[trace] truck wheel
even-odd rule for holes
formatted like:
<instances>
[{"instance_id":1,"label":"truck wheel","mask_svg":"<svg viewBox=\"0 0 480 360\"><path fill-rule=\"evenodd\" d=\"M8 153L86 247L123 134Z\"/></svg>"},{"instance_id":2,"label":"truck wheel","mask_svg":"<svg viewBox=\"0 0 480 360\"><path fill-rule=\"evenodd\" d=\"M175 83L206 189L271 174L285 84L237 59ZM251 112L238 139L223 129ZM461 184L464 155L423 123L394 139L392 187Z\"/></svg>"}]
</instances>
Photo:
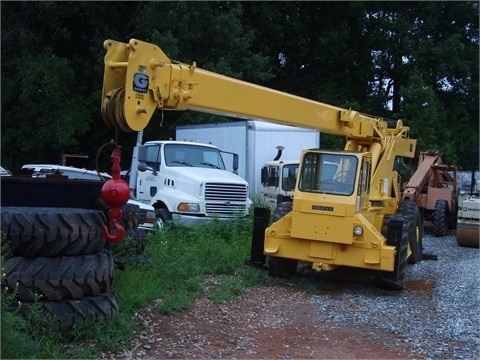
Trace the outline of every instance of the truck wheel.
<instances>
[{"instance_id":1,"label":"truck wheel","mask_svg":"<svg viewBox=\"0 0 480 360\"><path fill-rule=\"evenodd\" d=\"M155 221L154 228L159 228L157 229L161 230L168 224L166 223L171 223L172 219L172 214L165 208L159 208L155 210L156 217Z\"/></svg>"},{"instance_id":2,"label":"truck wheel","mask_svg":"<svg viewBox=\"0 0 480 360\"><path fill-rule=\"evenodd\" d=\"M277 208L276 208L272 219L274 223L275 222L279 220L279 219L283 217L287 214L292 211L293 203L291 202L282 202L277 205Z\"/></svg>"},{"instance_id":3,"label":"truck wheel","mask_svg":"<svg viewBox=\"0 0 480 360\"><path fill-rule=\"evenodd\" d=\"M418 207L415 202L409 201L404 201L399 204L399 213L407 220L408 224L408 233L409 245L411 253L407 261L412 264L418 263L422 260L423 246L422 240L424 231L423 227L423 223L420 212Z\"/></svg>"},{"instance_id":4,"label":"truck wheel","mask_svg":"<svg viewBox=\"0 0 480 360\"><path fill-rule=\"evenodd\" d=\"M298 260L288 259L277 257L269 257L268 264L269 271L269 275L273 277L286 277L294 275L296 274L298 264Z\"/></svg>"},{"instance_id":5,"label":"truck wheel","mask_svg":"<svg viewBox=\"0 0 480 360\"><path fill-rule=\"evenodd\" d=\"M109 289L107 292L96 296L85 297L80 299L75 299L56 301L22 302L20 306L21 313L26 316L33 310L37 311L37 306L43 316L53 315L56 324L61 331L68 331L74 329L74 327L81 325L102 323L118 314L119 307L117 297L113 289Z\"/></svg>"},{"instance_id":6,"label":"truck wheel","mask_svg":"<svg viewBox=\"0 0 480 360\"><path fill-rule=\"evenodd\" d=\"M95 296L105 292L109 289L113 280L113 261L111 253L105 250L96 254L76 256L50 257L12 257L5 262L1 281L3 290L14 293L19 300L28 301L42 300L55 301L66 299L77 299L87 296Z\"/></svg>"},{"instance_id":7,"label":"truck wheel","mask_svg":"<svg viewBox=\"0 0 480 360\"><path fill-rule=\"evenodd\" d=\"M433 215L433 232L436 237L446 236L449 228L449 217L448 200L436 200L435 209Z\"/></svg>"},{"instance_id":8,"label":"truck wheel","mask_svg":"<svg viewBox=\"0 0 480 360\"><path fill-rule=\"evenodd\" d=\"M14 207L6 206L1 209L1 229L7 236L7 240L13 255L30 257L37 256L68 256L92 254L102 251L105 245L102 229L106 222L102 211L74 208Z\"/></svg>"},{"instance_id":9,"label":"truck wheel","mask_svg":"<svg viewBox=\"0 0 480 360\"><path fill-rule=\"evenodd\" d=\"M407 223L403 217L392 215L384 217L384 225L381 232L386 236L388 245L396 245L396 251L394 269L392 272L378 271L376 278L376 285L380 288L388 290L403 290L406 271L409 240L409 228ZM399 235L395 230L396 226L398 226L398 222L401 222L402 229Z\"/></svg>"}]
</instances>

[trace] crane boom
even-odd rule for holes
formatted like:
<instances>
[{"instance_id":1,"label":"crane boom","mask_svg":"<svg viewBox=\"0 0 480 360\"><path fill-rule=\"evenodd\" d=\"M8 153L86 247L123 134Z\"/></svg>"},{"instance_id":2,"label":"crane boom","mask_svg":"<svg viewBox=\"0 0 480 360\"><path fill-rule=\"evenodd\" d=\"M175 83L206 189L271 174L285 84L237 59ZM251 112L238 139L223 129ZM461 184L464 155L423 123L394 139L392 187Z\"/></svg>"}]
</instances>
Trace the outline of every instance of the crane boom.
<instances>
[{"instance_id":1,"label":"crane boom","mask_svg":"<svg viewBox=\"0 0 480 360\"><path fill-rule=\"evenodd\" d=\"M171 110L192 110L243 118L261 119L278 123L315 129L326 133L344 136L349 139L368 139L392 134L401 137L407 137L409 128L404 126L399 120L391 130L383 119L362 114L356 111L340 108L225 76L198 68L195 62L190 65L171 61L158 46L131 38L128 44L112 40L105 40L104 45L106 52L102 111L105 121L111 126L117 123L123 131L140 131L144 129L156 109Z\"/></svg>"}]
</instances>

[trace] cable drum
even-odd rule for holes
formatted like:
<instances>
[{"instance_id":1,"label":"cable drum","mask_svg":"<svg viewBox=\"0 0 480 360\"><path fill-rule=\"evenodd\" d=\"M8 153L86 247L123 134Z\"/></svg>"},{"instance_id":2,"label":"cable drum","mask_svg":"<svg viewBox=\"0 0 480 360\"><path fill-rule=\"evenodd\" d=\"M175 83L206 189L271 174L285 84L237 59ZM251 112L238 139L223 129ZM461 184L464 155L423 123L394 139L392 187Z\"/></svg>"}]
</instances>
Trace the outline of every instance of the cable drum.
<instances>
[{"instance_id":1,"label":"cable drum","mask_svg":"<svg viewBox=\"0 0 480 360\"><path fill-rule=\"evenodd\" d=\"M109 91L104 99L101 109L102 116L105 123L108 127L113 128L119 127L122 131L127 132L132 132L132 129L128 125L126 119L124 110L125 94L125 88L123 87Z\"/></svg>"}]
</instances>

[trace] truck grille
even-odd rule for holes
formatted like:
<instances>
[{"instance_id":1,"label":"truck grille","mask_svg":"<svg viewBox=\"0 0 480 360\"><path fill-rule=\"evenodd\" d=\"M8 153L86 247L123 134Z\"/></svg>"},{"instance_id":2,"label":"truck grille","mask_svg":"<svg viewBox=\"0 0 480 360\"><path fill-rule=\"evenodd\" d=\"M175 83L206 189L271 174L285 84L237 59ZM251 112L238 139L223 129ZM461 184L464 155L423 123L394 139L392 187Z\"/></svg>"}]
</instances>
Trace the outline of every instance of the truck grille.
<instances>
[{"instance_id":1,"label":"truck grille","mask_svg":"<svg viewBox=\"0 0 480 360\"><path fill-rule=\"evenodd\" d=\"M208 216L229 217L234 217L238 215L242 216L246 214L247 195L248 193L247 186L240 184L209 183L206 183L205 190L206 210Z\"/></svg>"}]
</instances>

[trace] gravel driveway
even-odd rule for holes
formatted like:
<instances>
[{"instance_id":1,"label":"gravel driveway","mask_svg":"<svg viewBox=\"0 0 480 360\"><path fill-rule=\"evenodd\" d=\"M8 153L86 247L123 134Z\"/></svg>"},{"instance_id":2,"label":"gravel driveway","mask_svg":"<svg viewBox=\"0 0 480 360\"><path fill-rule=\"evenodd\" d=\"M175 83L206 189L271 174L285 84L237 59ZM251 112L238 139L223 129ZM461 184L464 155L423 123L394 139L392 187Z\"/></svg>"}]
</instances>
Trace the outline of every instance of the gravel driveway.
<instances>
[{"instance_id":1,"label":"gravel driveway","mask_svg":"<svg viewBox=\"0 0 480 360\"><path fill-rule=\"evenodd\" d=\"M385 291L374 287L371 273L347 268L318 273L303 271L299 276L311 291L305 292L290 280L280 281L265 276L265 285L249 288L242 297L234 301L218 304L209 300L208 293L193 303L187 311L170 316L156 314L149 308L138 313L135 320L145 323L147 329L121 354L102 354L105 359L191 359L195 358L208 359L334 359L476 359L480 358L480 312L479 281L480 259L478 249L458 247L453 231L452 235L438 238L428 235L424 236L424 253L437 256L437 260L426 260L407 268L406 288L402 291ZM210 278L208 286L215 286L216 278Z\"/></svg>"}]
</instances>

